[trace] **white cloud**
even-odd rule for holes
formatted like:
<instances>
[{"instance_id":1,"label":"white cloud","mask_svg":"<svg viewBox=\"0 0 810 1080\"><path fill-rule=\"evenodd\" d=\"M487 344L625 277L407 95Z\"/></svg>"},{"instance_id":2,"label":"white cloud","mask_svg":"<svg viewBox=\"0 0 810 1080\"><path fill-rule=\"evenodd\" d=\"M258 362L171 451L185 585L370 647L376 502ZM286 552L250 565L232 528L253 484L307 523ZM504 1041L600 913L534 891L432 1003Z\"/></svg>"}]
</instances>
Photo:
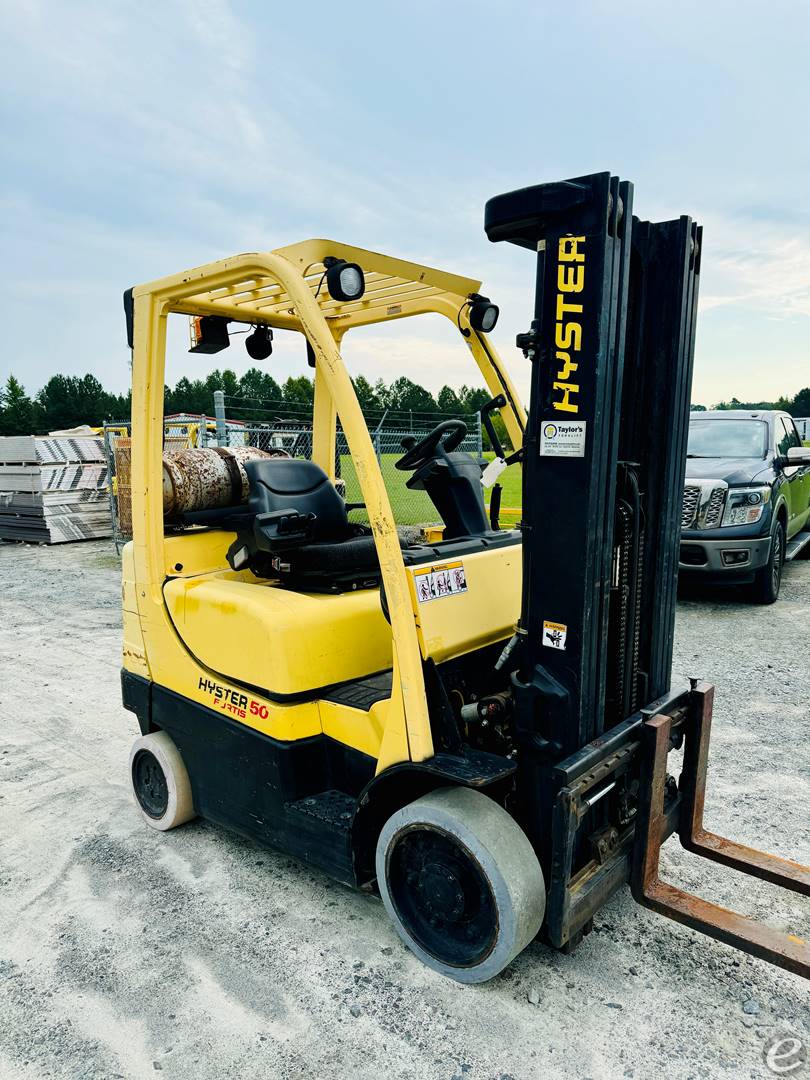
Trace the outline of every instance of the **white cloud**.
<instances>
[{"instance_id":1,"label":"white cloud","mask_svg":"<svg viewBox=\"0 0 810 1080\"><path fill-rule=\"evenodd\" d=\"M807 213L806 154L801 139L783 139L783 130L800 131L808 109L793 57L800 37L788 20L772 17L766 42L756 19L734 15L734 47L715 57L711 29L729 20L703 4L698 38L678 14L648 16L629 27L611 22L601 2L549 22L540 10L521 9L520 41L550 33L563 41L574 26L586 82L570 84L565 51L547 48L548 63L539 76L514 62L514 21L460 21L449 9L433 6L429 41L404 13L374 11L374 18L345 18L334 4L313 0L305 12L241 0L146 0L137 8L86 0L31 0L6 5L0 81L5 123L1 205L7 236L0 294L15 305L0 371L21 370L35 387L53 371L98 371L113 389L123 389L126 373L120 364L120 292L127 286L238 251L272 247L322 235L479 277L502 311L495 339L524 394L529 370L511 343L532 318L533 262L530 253L486 242L482 229L483 203L499 190L612 164L637 181L636 204L642 216L659 219L690 210L706 224L696 386L707 396L743 395L743 381L767 397L809 382L805 324L810 310L810 240L778 215ZM370 377L406 374L436 390L445 382L470 381L476 370L458 339L408 321L390 331L348 338L349 353ZM631 97L632 123L607 126L596 86L619 100L630 81L646 78L651 93ZM766 195L776 210L771 218L744 214L739 207L763 203ZM488 81L468 57L487 41ZM42 320L42 277L47 281L48 320ZM754 50L759 77L752 81L747 50ZM689 154L680 142L689 115Z\"/></svg>"},{"instance_id":2,"label":"white cloud","mask_svg":"<svg viewBox=\"0 0 810 1080\"><path fill-rule=\"evenodd\" d=\"M810 316L810 239L785 228L754 226L748 221L718 221L715 237L706 227L705 265L711 276L712 292L703 292L700 308L705 312L729 305L743 305L751 312L757 312L770 319L780 319ZM751 247L743 247L740 242L744 238L750 238ZM807 362L810 368L810 348Z\"/></svg>"}]
</instances>

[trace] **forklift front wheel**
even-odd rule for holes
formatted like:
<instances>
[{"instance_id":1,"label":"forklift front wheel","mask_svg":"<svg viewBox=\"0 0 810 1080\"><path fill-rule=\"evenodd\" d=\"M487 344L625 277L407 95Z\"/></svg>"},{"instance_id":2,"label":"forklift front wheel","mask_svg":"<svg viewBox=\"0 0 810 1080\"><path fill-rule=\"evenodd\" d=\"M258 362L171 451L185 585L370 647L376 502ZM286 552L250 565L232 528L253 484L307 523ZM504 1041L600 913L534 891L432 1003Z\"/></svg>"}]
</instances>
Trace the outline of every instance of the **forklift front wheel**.
<instances>
[{"instance_id":1,"label":"forklift front wheel","mask_svg":"<svg viewBox=\"0 0 810 1080\"><path fill-rule=\"evenodd\" d=\"M531 843L514 819L499 805L481 793L467 788L442 788L428 794L398 810L384 825L376 848L376 874L382 900L402 940L429 967L461 983L482 983L498 974L534 939L541 927L545 910L545 887L541 869Z\"/></svg>"},{"instance_id":2,"label":"forklift front wheel","mask_svg":"<svg viewBox=\"0 0 810 1080\"><path fill-rule=\"evenodd\" d=\"M152 827L160 831L167 831L196 817L188 774L177 747L166 732L158 731L139 738L132 746L129 759L130 780L137 803L146 822Z\"/></svg>"}]
</instances>

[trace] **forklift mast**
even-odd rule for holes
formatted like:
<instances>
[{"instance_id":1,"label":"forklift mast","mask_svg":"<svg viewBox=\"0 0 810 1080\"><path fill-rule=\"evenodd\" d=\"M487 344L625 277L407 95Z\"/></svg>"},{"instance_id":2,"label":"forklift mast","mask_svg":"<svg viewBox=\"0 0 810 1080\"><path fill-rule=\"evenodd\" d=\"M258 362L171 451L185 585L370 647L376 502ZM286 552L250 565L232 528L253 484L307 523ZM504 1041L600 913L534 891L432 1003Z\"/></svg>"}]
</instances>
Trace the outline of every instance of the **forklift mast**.
<instances>
[{"instance_id":1,"label":"forklift mast","mask_svg":"<svg viewBox=\"0 0 810 1080\"><path fill-rule=\"evenodd\" d=\"M658 878L659 846L675 831L688 851L809 896L810 869L705 831L703 819L713 688L704 683L670 687L681 509L685 470L702 231L688 216L655 224L633 216L633 186L606 172L525 188L494 197L485 206L485 230L490 240L511 242L536 253L536 291L532 327L516 340L531 364L531 396L523 452L523 571L521 612L517 631L497 662L511 680L517 753L517 815L537 852L549 886L544 936L554 947L569 948L589 929L593 914L622 882L629 881L636 901L666 916L810 978L810 951L804 942L673 887ZM668 753L685 746L680 780L667 773Z\"/></svg>"},{"instance_id":2,"label":"forklift mast","mask_svg":"<svg viewBox=\"0 0 810 1080\"><path fill-rule=\"evenodd\" d=\"M544 760L565 758L669 690L680 515L690 397L701 231L688 217L661 223L641 222L633 216L633 185L605 173L527 188L492 198L486 206L485 227L491 241L505 240L537 252L534 320L517 342L531 362L531 395L523 463L523 593L513 685L517 728Z\"/></svg>"}]
</instances>

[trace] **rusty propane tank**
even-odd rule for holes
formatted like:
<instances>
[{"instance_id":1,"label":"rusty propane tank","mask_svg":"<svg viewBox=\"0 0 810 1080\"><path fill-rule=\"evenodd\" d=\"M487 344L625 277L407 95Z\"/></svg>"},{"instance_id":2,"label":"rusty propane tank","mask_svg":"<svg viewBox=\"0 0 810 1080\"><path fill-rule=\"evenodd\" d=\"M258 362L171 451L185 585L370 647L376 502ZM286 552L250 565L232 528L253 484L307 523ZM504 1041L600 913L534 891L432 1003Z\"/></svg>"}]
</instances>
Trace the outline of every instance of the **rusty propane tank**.
<instances>
[{"instance_id":1,"label":"rusty propane tank","mask_svg":"<svg viewBox=\"0 0 810 1080\"><path fill-rule=\"evenodd\" d=\"M252 447L235 447L231 448L190 448L165 451L163 455L163 507L165 516L173 517L186 512L240 504L247 501L249 484L243 464L248 461L286 455L265 451Z\"/></svg>"}]
</instances>

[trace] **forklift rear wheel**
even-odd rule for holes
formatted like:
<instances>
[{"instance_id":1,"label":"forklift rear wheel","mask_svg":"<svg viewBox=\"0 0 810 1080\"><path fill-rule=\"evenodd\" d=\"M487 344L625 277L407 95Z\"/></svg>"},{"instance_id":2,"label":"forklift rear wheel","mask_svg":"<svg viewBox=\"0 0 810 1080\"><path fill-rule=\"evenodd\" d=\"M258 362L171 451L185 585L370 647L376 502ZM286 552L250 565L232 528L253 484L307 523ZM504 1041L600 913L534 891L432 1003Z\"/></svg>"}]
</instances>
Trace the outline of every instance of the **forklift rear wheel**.
<instances>
[{"instance_id":1,"label":"forklift rear wheel","mask_svg":"<svg viewBox=\"0 0 810 1080\"><path fill-rule=\"evenodd\" d=\"M545 887L541 869L531 843L514 819L499 805L482 793L466 788L442 788L428 794L398 810L384 825L376 849L376 874L382 900L402 940L429 967L461 983L481 983L499 974L539 933L545 910Z\"/></svg>"},{"instance_id":2,"label":"forklift rear wheel","mask_svg":"<svg viewBox=\"0 0 810 1080\"><path fill-rule=\"evenodd\" d=\"M132 746L129 759L130 777L135 797L144 818L151 827L161 831L167 831L196 817L188 774L177 747L166 732L159 731L139 738Z\"/></svg>"}]
</instances>

